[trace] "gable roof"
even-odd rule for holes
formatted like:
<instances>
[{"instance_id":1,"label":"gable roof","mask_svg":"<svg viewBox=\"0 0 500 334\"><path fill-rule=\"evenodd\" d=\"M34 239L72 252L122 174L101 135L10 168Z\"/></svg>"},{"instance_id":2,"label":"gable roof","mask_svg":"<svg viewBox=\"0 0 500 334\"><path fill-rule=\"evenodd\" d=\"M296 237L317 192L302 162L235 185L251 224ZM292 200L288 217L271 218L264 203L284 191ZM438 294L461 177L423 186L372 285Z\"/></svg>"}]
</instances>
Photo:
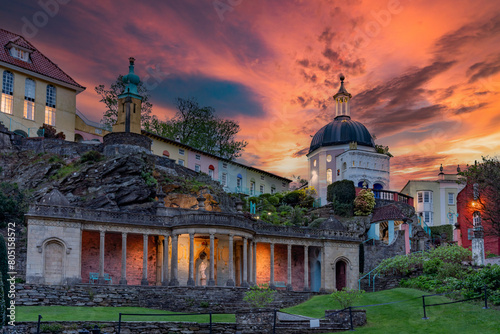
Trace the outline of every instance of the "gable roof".
<instances>
[{"instance_id":1,"label":"gable roof","mask_svg":"<svg viewBox=\"0 0 500 334\"><path fill-rule=\"evenodd\" d=\"M0 61L9 65L33 72L58 81L71 86L78 91L82 91L86 89L74 80L54 63L34 47L31 43L21 36L0 28ZM30 52L30 62L27 62L12 56L9 51L8 46L9 44L13 44L29 50Z\"/></svg>"},{"instance_id":2,"label":"gable roof","mask_svg":"<svg viewBox=\"0 0 500 334\"><path fill-rule=\"evenodd\" d=\"M373 215L371 221L371 223L380 222L378 221L398 220L402 220L406 219L406 217L402 212L401 210L396 207L396 205L392 204L388 205L374 209Z\"/></svg>"}]
</instances>

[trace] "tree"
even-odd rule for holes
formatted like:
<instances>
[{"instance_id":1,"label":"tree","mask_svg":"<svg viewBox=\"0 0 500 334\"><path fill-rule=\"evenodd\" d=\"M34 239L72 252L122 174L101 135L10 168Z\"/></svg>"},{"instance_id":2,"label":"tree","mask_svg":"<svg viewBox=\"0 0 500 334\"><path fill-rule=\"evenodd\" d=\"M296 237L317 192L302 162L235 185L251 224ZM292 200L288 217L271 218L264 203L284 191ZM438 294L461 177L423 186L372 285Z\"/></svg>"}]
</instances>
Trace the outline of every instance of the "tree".
<instances>
[{"instance_id":1,"label":"tree","mask_svg":"<svg viewBox=\"0 0 500 334\"><path fill-rule=\"evenodd\" d=\"M37 133L38 136L46 138L51 138L60 139L64 140L66 137L64 133L62 132L56 133L56 128L50 125L44 123L38 130Z\"/></svg>"},{"instance_id":2,"label":"tree","mask_svg":"<svg viewBox=\"0 0 500 334\"><path fill-rule=\"evenodd\" d=\"M22 224L24 220L24 215L27 211L27 204L24 193L20 191L17 184L6 183L0 183L0 228L6 227L8 223L14 223L17 225Z\"/></svg>"},{"instance_id":3,"label":"tree","mask_svg":"<svg viewBox=\"0 0 500 334\"><path fill-rule=\"evenodd\" d=\"M124 91L125 85L122 80L123 76L119 75L114 83L112 83L109 89L106 89L105 85L99 85L95 87L95 91L101 96L101 100L98 102L103 102L107 106L100 123L110 126L114 125L117 120L118 96ZM151 114L153 105L150 101L150 95L142 80L137 87L139 95L143 96L141 112L141 123L144 128L151 120Z\"/></svg>"},{"instance_id":4,"label":"tree","mask_svg":"<svg viewBox=\"0 0 500 334\"><path fill-rule=\"evenodd\" d=\"M500 162L498 157L493 158L483 157L483 161L481 163L470 166L464 171L460 173L463 177L462 182L466 182L475 186L478 197L475 202L477 206L475 209L480 212L483 225L489 227L485 229L485 233L500 237Z\"/></svg>"},{"instance_id":5,"label":"tree","mask_svg":"<svg viewBox=\"0 0 500 334\"><path fill-rule=\"evenodd\" d=\"M234 139L240 130L239 124L233 120L220 118L216 116L214 107L201 107L195 99L191 98L187 99L177 98L176 103L177 113L173 118L164 122L159 120L153 116L150 122L145 126L145 130L153 132L161 136L173 139L177 139L182 143L212 154L231 160L241 156L241 151L249 144L245 141L238 141Z\"/></svg>"}]
</instances>

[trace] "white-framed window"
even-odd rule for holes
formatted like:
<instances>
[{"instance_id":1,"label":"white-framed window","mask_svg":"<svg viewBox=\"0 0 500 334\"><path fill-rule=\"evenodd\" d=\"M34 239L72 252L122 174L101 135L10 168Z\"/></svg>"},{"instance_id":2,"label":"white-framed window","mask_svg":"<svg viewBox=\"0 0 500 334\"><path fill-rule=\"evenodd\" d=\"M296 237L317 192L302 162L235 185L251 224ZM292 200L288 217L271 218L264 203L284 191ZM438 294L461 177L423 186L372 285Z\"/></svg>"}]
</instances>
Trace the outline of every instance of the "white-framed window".
<instances>
[{"instance_id":1,"label":"white-framed window","mask_svg":"<svg viewBox=\"0 0 500 334\"><path fill-rule=\"evenodd\" d=\"M265 176L263 175L261 175L260 178L261 180L265 180Z\"/></svg>"},{"instance_id":2,"label":"white-framed window","mask_svg":"<svg viewBox=\"0 0 500 334\"><path fill-rule=\"evenodd\" d=\"M196 161L197 160L201 160L201 155L197 154L195 156Z\"/></svg>"},{"instance_id":3,"label":"white-framed window","mask_svg":"<svg viewBox=\"0 0 500 334\"><path fill-rule=\"evenodd\" d=\"M195 164L195 170L196 172L200 172L201 170L201 166L197 164Z\"/></svg>"},{"instance_id":4,"label":"white-framed window","mask_svg":"<svg viewBox=\"0 0 500 334\"><path fill-rule=\"evenodd\" d=\"M223 168L227 168L227 163L223 163L222 166Z\"/></svg>"},{"instance_id":5,"label":"white-framed window","mask_svg":"<svg viewBox=\"0 0 500 334\"><path fill-rule=\"evenodd\" d=\"M28 52L17 47L13 46L10 50L10 54L14 57L24 61L29 62L29 52Z\"/></svg>"},{"instance_id":6,"label":"white-framed window","mask_svg":"<svg viewBox=\"0 0 500 334\"><path fill-rule=\"evenodd\" d=\"M433 225L433 212L428 211L424 211L426 212L423 212L423 219L426 224L430 226Z\"/></svg>"},{"instance_id":7,"label":"white-framed window","mask_svg":"<svg viewBox=\"0 0 500 334\"><path fill-rule=\"evenodd\" d=\"M222 173L221 183L223 186L227 186L228 182L228 180L227 173Z\"/></svg>"},{"instance_id":8,"label":"white-framed window","mask_svg":"<svg viewBox=\"0 0 500 334\"><path fill-rule=\"evenodd\" d=\"M260 185L260 194L264 194L265 186L264 185Z\"/></svg>"},{"instance_id":9,"label":"white-framed window","mask_svg":"<svg viewBox=\"0 0 500 334\"><path fill-rule=\"evenodd\" d=\"M275 194L276 192L276 188L275 187L271 187L271 194Z\"/></svg>"},{"instance_id":10,"label":"white-framed window","mask_svg":"<svg viewBox=\"0 0 500 334\"><path fill-rule=\"evenodd\" d=\"M313 162L313 166L316 167L317 163L317 162L316 158Z\"/></svg>"},{"instance_id":11,"label":"white-framed window","mask_svg":"<svg viewBox=\"0 0 500 334\"><path fill-rule=\"evenodd\" d=\"M454 195L453 193L448 193L448 205L453 205L455 204Z\"/></svg>"},{"instance_id":12,"label":"white-framed window","mask_svg":"<svg viewBox=\"0 0 500 334\"><path fill-rule=\"evenodd\" d=\"M1 107L1 111L8 114L12 114L13 112L13 85L14 75L9 71L4 71L3 73L2 92Z\"/></svg>"},{"instance_id":13,"label":"white-framed window","mask_svg":"<svg viewBox=\"0 0 500 334\"><path fill-rule=\"evenodd\" d=\"M185 153L184 149L179 149L178 153L179 151L179 155L180 155L184 156L185 154Z\"/></svg>"},{"instance_id":14,"label":"white-framed window","mask_svg":"<svg viewBox=\"0 0 500 334\"><path fill-rule=\"evenodd\" d=\"M209 175L211 179L213 179L214 171L211 169L209 169L208 174Z\"/></svg>"},{"instance_id":15,"label":"white-framed window","mask_svg":"<svg viewBox=\"0 0 500 334\"><path fill-rule=\"evenodd\" d=\"M237 177L237 188L241 189L242 185L242 179L241 177Z\"/></svg>"},{"instance_id":16,"label":"white-framed window","mask_svg":"<svg viewBox=\"0 0 500 334\"><path fill-rule=\"evenodd\" d=\"M56 88L52 85L47 85L46 94L45 120L45 123L50 125L55 126L56 114Z\"/></svg>"},{"instance_id":17,"label":"white-framed window","mask_svg":"<svg viewBox=\"0 0 500 334\"><path fill-rule=\"evenodd\" d=\"M255 182L252 181L250 184L250 195L253 195L251 196L255 195Z\"/></svg>"},{"instance_id":18,"label":"white-framed window","mask_svg":"<svg viewBox=\"0 0 500 334\"><path fill-rule=\"evenodd\" d=\"M179 159L178 162L178 163L180 166L184 166L185 164L184 160L183 159Z\"/></svg>"},{"instance_id":19,"label":"white-framed window","mask_svg":"<svg viewBox=\"0 0 500 334\"><path fill-rule=\"evenodd\" d=\"M29 78L28 77L25 81L25 91L24 112L24 118L31 120L34 120L35 100L35 81Z\"/></svg>"},{"instance_id":20,"label":"white-framed window","mask_svg":"<svg viewBox=\"0 0 500 334\"><path fill-rule=\"evenodd\" d=\"M432 203L432 191L420 191L417 193L417 197L418 203Z\"/></svg>"},{"instance_id":21,"label":"white-framed window","mask_svg":"<svg viewBox=\"0 0 500 334\"><path fill-rule=\"evenodd\" d=\"M331 155L327 155L326 159L328 161L326 162L331 162L332 160L332 156Z\"/></svg>"},{"instance_id":22,"label":"white-framed window","mask_svg":"<svg viewBox=\"0 0 500 334\"><path fill-rule=\"evenodd\" d=\"M333 183L333 176L332 169L327 169L327 183L328 185Z\"/></svg>"}]
</instances>

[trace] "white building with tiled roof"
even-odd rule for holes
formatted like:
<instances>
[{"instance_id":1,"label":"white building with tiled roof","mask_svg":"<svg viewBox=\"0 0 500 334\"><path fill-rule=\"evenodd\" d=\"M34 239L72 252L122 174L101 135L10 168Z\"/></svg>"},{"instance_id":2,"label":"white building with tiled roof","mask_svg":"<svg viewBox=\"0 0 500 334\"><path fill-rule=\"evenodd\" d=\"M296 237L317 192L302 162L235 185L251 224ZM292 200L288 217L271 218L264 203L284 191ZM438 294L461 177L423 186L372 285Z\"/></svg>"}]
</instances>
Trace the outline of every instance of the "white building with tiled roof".
<instances>
[{"instance_id":1,"label":"white building with tiled roof","mask_svg":"<svg viewBox=\"0 0 500 334\"><path fill-rule=\"evenodd\" d=\"M58 132L63 132L66 136L66 140L74 141L75 129L76 95L86 89L80 85L23 37L0 28L0 72L2 80L2 89L0 109L0 120L9 130L24 136L32 137L37 136L37 131L44 123L54 126Z\"/></svg>"}]
</instances>

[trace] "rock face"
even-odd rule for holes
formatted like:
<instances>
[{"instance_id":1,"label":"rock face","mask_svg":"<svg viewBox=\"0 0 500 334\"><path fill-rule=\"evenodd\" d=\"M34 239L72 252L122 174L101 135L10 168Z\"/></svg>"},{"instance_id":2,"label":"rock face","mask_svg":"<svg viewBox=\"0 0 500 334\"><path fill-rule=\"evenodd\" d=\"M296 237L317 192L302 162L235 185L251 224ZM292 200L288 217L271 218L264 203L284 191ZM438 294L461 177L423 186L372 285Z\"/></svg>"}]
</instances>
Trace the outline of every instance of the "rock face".
<instances>
[{"instance_id":1,"label":"rock face","mask_svg":"<svg viewBox=\"0 0 500 334\"><path fill-rule=\"evenodd\" d=\"M205 209L209 211L219 211L234 212L234 202L230 196L224 192L219 183L211 180L208 176L198 173L176 164L171 160L144 152L135 152L131 154L119 154L111 156L102 155L104 145L93 145L73 143L55 139L32 138L22 139L7 132L0 131L0 182L17 183L21 189L31 191L32 201L39 201L56 188L66 198L70 205L76 205L93 209L120 210L153 213L157 206L157 192L160 186L166 195L165 206L192 209L198 209L198 196L206 197Z\"/></svg>"}]
</instances>

